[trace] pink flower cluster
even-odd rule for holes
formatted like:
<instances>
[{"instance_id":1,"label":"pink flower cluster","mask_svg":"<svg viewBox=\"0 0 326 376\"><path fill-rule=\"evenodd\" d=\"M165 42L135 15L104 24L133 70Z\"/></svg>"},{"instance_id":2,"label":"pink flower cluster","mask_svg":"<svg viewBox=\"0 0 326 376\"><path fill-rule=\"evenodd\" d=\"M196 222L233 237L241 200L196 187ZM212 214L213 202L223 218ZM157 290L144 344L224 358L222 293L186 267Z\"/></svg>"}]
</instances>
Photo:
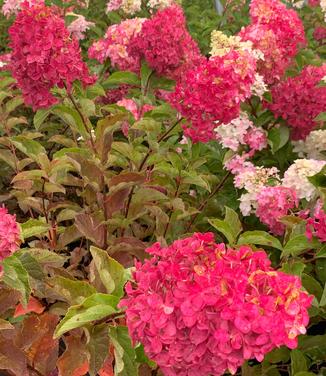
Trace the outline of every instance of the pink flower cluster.
<instances>
[{"instance_id":1,"label":"pink flower cluster","mask_svg":"<svg viewBox=\"0 0 326 376\"><path fill-rule=\"evenodd\" d=\"M262 223L266 224L275 235L283 235L285 229L285 225L280 222L279 223L279 219L288 214L289 210L294 208L298 206L298 201L295 190L290 188L279 186L265 186L257 195L257 207L256 214Z\"/></svg>"},{"instance_id":2,"label":"pink flower cluster","mask_svg":"<svg viewBox=\"0 0 326 376\"><path fill-rule=\"evenodd\" d=\"M286 69L292 63L294 56L298 53L298 48L306 43L303 24L295 11L288 9L280 0L252 0L250 6L251 24L241 30L240 35L243 40L250 40L253 44L253 48L261 51L264 55L264 59L259 62L258 67L259 73L263 75L266 82L271 84L280 79Z\"/></svg>"},{"instance_id":3,"label":"pink flower cluster","mask_svg":"<svg viewBox=\"0 0 326 376\"><path fill-rule=\"evenodd\" d=\"M105 37L93 43L88 52L89 57L97 60L102 63L109 57L113 67L122 70L137 72L140 70L140 56L131 56L128 51L132 38L139 34L142 28L143 23L145 19L139 18L134 18L123 21L119 24L112 25L107 30Z\"/></svg>"},{"instance_id":4,"label":"pink flower cluster","mask_svg":"<svg viewBox=\"0 0 326 376\"><path fill-rule=\"evenodd\" d=\"M276 117L281 117L286 120L288 124L292 127L292 138L295 140L305 139L308 134L318 125L314 120L317 115L325 110L326 96L326 87L318 87L319 82L326 74L326 64L320 67L314 66L306 66L298 76L289 78L274 86L271 91L273 100L272 104L266 102L266 107L270 109Z\"/></svg>"},{"instance_id":5,"label":"pink flower cluster","mask_svg":"<svg viewBox=\"0 0 326 376\"><path fill-rule=\"evenodd\" d=\"M95 25L94 23L86 20L84 16L80 15L78 15L76 19L71 23L69 24L68 29L71 34L77 39L82 41L85 37L85 32L91 27Z\"/></svg>"},{"instance_id":6,"label":"pink flower cluster","mask_svg":"<svg viewBox=\"0 0 326 376\"><path fill-rule=\"evenodd\" d=\"M251 96L251 87L255 80L256 59L247 51L238 51L232 50L223 56L216 56L202 62L199 66L186 72L182 80L177 83L175 91L170 98L171 103L188 121L184 127L185 135L190 138L195 142L206 142L216 138L214 130L217 126L223 123L226 124L239 116L240 110L240 103Z\"/></svg>"},{"instance_id":7,"label":"pink flower cluster","mask_svg":"<svg viewBox=\"0 0 326 376\"><path fill-rule=\"evenodd\" d=\"M94 77L90 76L86 64L82 61L81 56L80 48L76 39L71 39L69 32L66 28L64 22L55 12L53 8L42 5L36 5L32 7L24 2L23 9L17 16L16 20L9 30L10 40L10 47L12 48L11 63L11 69L12 73L24 95L25 103L32 106L34 110L51 106L58 101L49 91L55 86L62 87L66 86L69 90L74 80L79 80L86 84L90 84L94 82Z\"/></svg>"},{"instance_id":8,"label":"pink flower cluster","mask_svg":"<svg viewBox=\"0 0 326 376\"><path fill-rule=\"evenodd\" d=\"M157 73L173 79L178 79L182 77L185 71L200 63L204 59L201 55L197 45L190 35L186 27L186 20L181 7L174 5L157 12L153 17L144 22L141 32L134 37L130 44L130 55L136 59L144 57L151 68L156 70Z\"/></svg>"},{"instance_id":9,"label":"pink flower cluster","mask_svg":"<svg viewBox=\"0 0 326 376\"><path fill-rule=\"evenodd\" d=\"M313 298L301 290L301 284L298 277L273 270L264 251L254 252L249 246L242 246L236 250L228 248L223 244L216 244L212 233L201 234L197 233L190 237L176 242L164 249L157 243L147 250L153 257L142 264L137 261L134 276L135 284L127 283L126 290L128 297L120 302L120 307L127 307L126 314L128 328L134 343L141 342L148 356L157 362L165 376L194 376L221 375L228 369L233 375L246 359L256 358L259 362L263 360L265 354L274 348L284 345L294 349L297 345L297 336L305 332L309 319L307 311Z\"/></svg>"},{"instance_id":10,"label":"pink flower cluster","mask_svg":"<svg viewBox=\"0 0 326 376\"><path fill-rule=\"evenodd\" d=\"M307 238L311 240L313 236L318 237L319 241L323 243L326 242L326 215L325 211L324 211L321 203L319 202L316 207L314 213L313 217L311 217L307 219L306 233Z\"/></svg>"},{"instance_id":11,"label":"pink flower cluster","mask_svg":"<svg viewBox=\"0 0 326 376\"><path fill-rule=\"evenodd\" d=\"M8 213L8 210L4 207L0 207L0 263L4 259L9 256L13 253L19 248L20 240L20 230L18 225L16 221L16 217ZM0 264L0 274L1 276L2 268Z\"/></svg>"},{"instance_id":12,"label":"pink flower cluster","mask_svg":"<svg viewBox=\"0 0 326 376\"><path fill-rule=\"evenodd\" d=\"M313 34L314 39L318 41L324 41L322 40L326 39L326 27L320 26L319 26L315 28Z\"/></svg>"}]
</instances>

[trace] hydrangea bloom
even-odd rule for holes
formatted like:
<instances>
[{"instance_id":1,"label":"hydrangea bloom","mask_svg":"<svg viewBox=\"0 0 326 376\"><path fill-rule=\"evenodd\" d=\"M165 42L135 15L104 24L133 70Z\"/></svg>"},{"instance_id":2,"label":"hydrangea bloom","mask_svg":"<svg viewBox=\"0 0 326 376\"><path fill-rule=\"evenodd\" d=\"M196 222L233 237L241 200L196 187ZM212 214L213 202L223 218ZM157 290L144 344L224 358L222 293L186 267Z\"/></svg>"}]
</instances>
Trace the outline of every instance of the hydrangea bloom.
<instances>
[{"instance_id":1,"label":"hydrangea bloom","mask_svg":"<svg viewBox=\"0 0 326 376\"><path fill-rule=\"evenodd\" d=\"M305 140L293 141L292 143L294 146L294 152L298 153L300 158L306 157L310 159L317 159L319 160L326 159L326 130L315 130L310 133Z\"/></svg>"},{"instance_id":2,"label":"hydrangea bloom","mask_svg":"<svg viewBox=\"0 0 326 376\"><path fill-rule=\"evenodd\" d=\"M9 69L10 66L11 54L9 53L5 54L0 55L0 71Z\"/></svg>"},{"instance_id":3,"label":"hydrangea bloom","mask_svg":"<svg viewBox=\"0 0 326 376\"><path fill-rule=\"evenodd\" d=\"M13 253L19 248L20 240L20 230L18 224L17 224L15 215L11 215L5 207L0 207L0 262ZM0 274L1 276L2 268L0 264Z\"/></svg>"},{"instance_id":4,"label":"hydrangea bloom","mask_svg":"<svg viewBox=\"0 0 326 376\"><path fill-rule=\"evenodd\" d=\"M314 28L313 37L318 41L324 41L322 40L326 39L326 27L321 26Z\"/></svg>"},{"instance_id":5,"label":"hydrangea bloom","mask_svg":"<svg viewBox=\"0 0 326 376\"><path fill-rule=\"evenodd\" d=\"M318 87L318 84L326 73L326 64L320 67L312 66L306 66L298 76L294 77L290 77L286 80L274 86L271 91L273 99L273 103L266 103L266 106L274 113L275 117L279 116L286 120L288 124L292 127L292 139L297 140L304 139L310 132L314 128L318 125L314 120L319 113L325 110L326 96L326 87Z\"/></svg>"},{"instance_id":6,"label":"hydrangea bloom","mask_svg":"<svg viewBox=\"0 0 326 376\"><path fill-rule=\"evenodd\" d=\"M271 84L278 80L283 74L286 68L291 64L294 57L298 53L298 48L306 43L303 24L295 11L287 9L285 5L278 0L253 0L250 5L251 24L241 30L240 35L243 40L249 40L253 43L253 47L263 52L264 56L264 61L260 61L258 65L259 71L264 77L267 83Z\"/></svg>"},{"instance_id":7,"label":"hydrangea bloom","mask_svg":"<svg viewBox=\"0 0 326 376\"><path fill-rule=\"evenodd\" d=\"M108 28L104 38L93 43L88 52L89 57L97 60L102 63L109 57L112 65L112 66L120 70L124 70L138 72L140 68L140 56L131 56L127 51L133 37L140 33L143 23L146 20L142 18L134 18L132 19L128 19L118 24L113 25Z\"/></svg>"},{"instance_id":8,"label":"hydrangea bloom","mask_svg":"<svg viewBox=\"0 0 326 376\"><path fill-rule=\"evenodd\" d=\"M185 134L195 142L199 141L206 142L215 138L214 129L220 124L226 124L239 116L240 112L240 103L251 96L251 87L255 79L255 72L256 62L254 57L246 51L237 51L233 50L223 56L219 56L213 57L186 73L183 80L177 83L175 91L171 96L171 103L189 122L184 126Z\"/></svg>"},{"instance_id":9,"label":"hydrangea bloom","mask_svg":"<svg viewBox=\"0 0 326 376\"><path fill-rule=\"evenodd\" d=\"M177 1L171 0L148 0L147 5L148 7L153 9L156 8L162 9L170 6L174 4Z\"/></svg>"},{"instance_id":10,"label":"hydrangea bloom","mask_svg":"<svg viewBox=\"0 0 326 376\"><path fill-rule=\"evenodd\" d=\"M126 14L131 15L135 14L141 10L141 0L110 0L108 4L107 5L107 12L110 12L115 10L122 9Z\"/></svg>"},{"instance_id":11,"label":"hydrangea bloom","mask_svg":"<svg viewBox=\"0 0 326 376\"><path fill-rule=\"evenodd\" d=\"M26 3L24 3L24 8L17 16L16 20L9 30L12 51L11 62L11 71L23 93L24 97L25 103L32 106L34 110L45 107L49 107L57 101L50 91L55 86L63 87L66 86L69 90L74 80L79 80L86 84L90 84L94 82L94 77L90 76L86 64L82 61L80 50L77 39L71 39L62 19L55 13L54 8L38 5L31 7Z\"/></svg>"},{"instance_id":12,"label":"hydrangea bloom","mask_svg":"<svg viewBox=\"0 0 326 376\"><path fill-rule=\"evenodd\" d=\"M256 214L262 223L266 224L275 235L282 235L285 229L285 225L278 221L280 218L288 214L289 210L292 209L298 205L298 201L296 197L296 193L293 189L280 186L267 186L262 189L257 195L257 207Z\"/></svg>"},{"instance_id":13,"label":"hydrangea bloom","mask_svg":"<svg viewBox=\"0 0 326 376\"><path fill-rule=\"evenodd\" d=\"M322 206L321 202L318 202L316 207L314 213L313 217L308 218L307 221L306 232L306 236L311 240L313 236L316 236L319 240L319 241L323 243L326 242L326 214L322 207Z\"/></svg>"},{"instance_id":14,"label":"hydrangea bloom","mask_svg":"<svg viewBox=\"0 0 326 376\"><path fill-rule=\"evenodd\" d=\"M326 165L326 161L323 161L311 159L298 159L287 170L284 175L283 182L283 186L291 188L295 190L298 198L303 199L304 198L309 201L315 196L316 192L316 188L307 178L320 172L325 165Z\"/></svg>"},{"instance_id":15,"label":"hydrangea bloom","mask_svg":"<svg viewBox=\"0 0 326 376\"><path fill-rule=\"evenodd\" d=\"M4 0L2 8L2 13L8 18L12 15L17 14L21 9L21 5L25 2L26 2L30 5L41 4L45 2L42 0Z\"/></svg>"},{"instance_id":16,"label":"hydrangea bloom","mask_svg":"<svg viewBox=\"0 0 326 376\"><path fill-rule=\"evenodd\" d=\"M305 333L309 318L307 311L312 299L306 292L301 291L301 284L298 277L273 270L264 251L254 252L250 247L242 246L237 250L226 248L224 244L216 244L212 233L201 234L197 233L191 237L175 241L170 247L162 248L157 242L146 251L153 256L142 264L137 261L134 276L136 286L128 282L126 289L128 297L120 302L120 306L127 306L126 316L128 328L134 343L141 342L144 346L146 354L159 365L165 376L194 376L221 375L228 369L233 375L246 359L256 358L259 362L263 360L265 354L274 348L284 345L294 349L297 345L297 335Z\"/></svg>"},{"instance_id":17,"label":"hydrangea bloom","mask_svg":"<svg viewBox=\"0 0 326 376\"><path fill-rule=\"evenodd\" d=\"M228 124L222 124L216 128L217 138L220 142L225 148L229 148L234 151L237 151L240 145L248 145L251 151L261 150L267 146L267 139L265 131L261 128L255 127L246 114L242 113L239 117L233 120Z\"/></svg>"},{"instance_id":18,"label":"hydrangea bloom","mask_svg":"<svg viewBox=\"0 0 326 376\"><path fill-rule=\"evenodd\" d=\"M158 11L152 18L145 21L140 33L134 37L130 44L130 55L137 59L144 57L151 68L156 70L160 74L175 79L179 79L186 70L199 63L202 59L199 49L196 43L192 38L187 30L185 17L182 8L176 5Z\"/></svg>"},{"instance_id":19,"label":"hydrangea bloom","mask_svg":"<svg viewBox=\"0 0 326 376\"><path fill-rule=\"evenodd\" d=\"M91 27L95 25L93 22L90 22L86 20L84 16L80 15L78 15L78 16L68 27L69 32L77 39L82 41L85 37L84 33Z\"/></svg>"}]
</instances>

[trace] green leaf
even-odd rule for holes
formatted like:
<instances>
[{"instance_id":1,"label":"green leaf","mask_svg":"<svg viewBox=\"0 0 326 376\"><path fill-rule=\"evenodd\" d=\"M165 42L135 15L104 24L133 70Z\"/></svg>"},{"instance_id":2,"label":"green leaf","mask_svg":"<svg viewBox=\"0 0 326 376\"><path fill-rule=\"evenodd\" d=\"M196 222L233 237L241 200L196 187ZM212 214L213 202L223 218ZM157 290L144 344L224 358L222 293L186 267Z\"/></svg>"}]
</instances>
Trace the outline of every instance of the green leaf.
<instances>
[{"instance_id":1,"label":"green leaf","mask_svg":"<svg viewBox=\"0 0 326 376\"><path fill-rule=\"evenodd\" d=\"M61 118L63 122L67 124L71 127L73 131L77 131L84 139L88 139L89 137L87 130L85 127L83 120L79 114L75 109L69 107L62 104L59 104L53 107L52 106L51 112L60 118Z\"/></svg>"},{"instance_id":2,"label":"green leaf","mask_svg":"<svg viewBox=\"0 0 326 376\"><path fill-rule=\"evenodd\" d=\"M10 77L2 77L0 81L0 89L2 89L12 84L13 83L17 82L16 81L14 78Z\"/></svg>"},{"instance_id":3,"label":"green leaf","mask_svg":"<svg viewBox=\"0 0 326 376\"><path fill-rule=\"evenodd\" d=\"M96 268L98 271L100 278L108 293L119 297L123 297L123 288L126 281L125 276L125 272L124 267L115 260L109 256L107 252L98 248L92 246L90 249Z\"/></svg>"},{"instance_id":4,"label":"green leaf","mask_svg":"<svg viewBox=\"0 0 326 376\"><path fill-rule=\"evenodd\" d=\"M39 130L41 126L44 122L48 116L51 112L51 110L49 109L39 109L35 114L34 116L33 123L36 130Z\"/></svg>"},{"instance_id":5,"label":"green leaf","mask_svg":"<svg viewBox=\"0 0 326 376\"><path fill-rule=\"evenodd\" d=\"M23 266L31 277L37 280L44 280L45 276L43 272L40 264L37 260L37 259L33 257L31 253L24 252L18 251L20 252L16 252L16 256L18 257L21 262Z\"/></svg>"},{"instance_id":6,"label":"green leaf","mask_svg":"<svg viewBox=\"0 0 326 376\"><path fill-rule=\"evenodd\" d=\"M316 258L326 258L326 245L324 246L320 249L316 255Z\"/></svg>"},{"instance_id":7,"label":"green leaf","mask_svg":"<svg viewBox=\"0 0 326 376\"><path fill-rule=\"evenodd\" d=\"M120 72L115 72L108 77L102 84L103 88L106 89L114 87L119 86L122 84L127 84L137 86L141 86L141 83L139 77L135 73L127 71L122 72L118 71Z\"/></svg>"},{"instance_id":8,"label":"green leaf","mask_svg":"<svg viewBox=\"0 0 326 376\"><path fill-rule=\"evenodd\" d=\"M3 279L4 283L21 293L23 306L26 306L30 295L31 291L28 274L22 263L15 254L11 256L6 258L5 258L2 263L4 271Z\"/></svg>"},{"instance_id":9,"label":"green leaf","mask_svg":"<svg viewBox=\"0 0 326 376\"><path fill-rule=\"evenodd\" d=\"M49 224L46 223L41 220L35 219L30 219L26 222L21 224L22 233L23 239L27 239L34 236L41 236L48 232L50 228Z\"/></svg>"},{"instance_id":10,"label":"green leaf","mask_svg":"<svg viewBox=\"0 0 326 376\"><path fill-rule=\"evenodd\" d=\"M326 259L318 259L316 262L315 270L319 281L323 284L326 283Z\"/></svg>"},{"instance_id":11,"label":"green leaf","mask_svg":"<svg viewBox=\"0 0 326 376\"><path fill-rule=\"evenodd\" d=\"M25 154L34 160L38 159L39 154L43 153L46 154L46 150L44 148L40 143L36 141L23 136L16 136L11 138L12 141L15 147L23 153Z\"/></svg>"},{"instance_id":12,"label":"green leaf","mask_svg":"<svg viewBox=\"0 0 326 376\"><path fill-rule=\"evenodd\" d=\"M110 327L109 331L109 335L112 342L114 346L115 360L115 364L114 371L116 376L138 376L138 365L136 362L136 356L134 348L132 346L131 340L129 336L127 327L117 326L115 327Z\"/></svg>"},{"instance_id":13,"label":"green leaf","mask_svg":"<svg viewBox=\"0 0 326 376\"><path fill-rule=\"evenodd\" d=\"M56 292L61 295L67 300L69 304L73 305L80 304L88 297L96 293L96 289L86 281L82 281L65 278L61 276L57 276L51 279L51 283L55 286L53 287Z\"/></svg>"},{"instance_id":14,"label":"green leaf","mask_svg":"<svg viewBox=\"0 0 326 376\"><path fill-rule=\"evenodd\" d=\"M273 364L273 363L286 362L289 360L290 356L290 351L287 347L283 346L281 348L277 348L272 351L266 355L265 360Z\"/></svg>"},{"instance_id":15,"label":"green leaf","mask_svg":"<svg viewBox=\"0 0 326 376\"><path fill-rule=\"evenodd\" d=\"M89 372L91 376L96 376L101 368L108 354L109 343L108 326L107 324L97 325L92 327L89 332L90 338L87 347L89 351L90 355L89 368Z\"/></svg>"},{"instance_id":16,"label":"green leaf","mask_svg":"<svg viewBox=\"0 0 326 376\"><path fill-rule=\"evenodd\" d=\"M305 268L305 264L301 262L292 262L292 259L290 262L284 263L283 264L281 270L286 273L289 274L296 275L301 277L302 274Z\"/></svg>"},{"instance_id":17,"label":"green leaf","mask_svg":"<svg viewBox=\"0 0 326 376\"><path fill-rule=\"evenodd\" d=\"M246 244L250 245L251 244L267 246L282 250L282 246L279 240L268 233L263 231L248 231L240 235L240 237L237 244L239 245Z\"/></svg>"},{"instance_id":18,"label":"green leaf","mask_svg":"<svg viewBox=\"0 0 326 376\"><path fill-rule=\"evenodd\" d=\"M308 179L312 184L318 188L323 187L321 188L325 188L326 186L326 167L323 167L323 169L315 175L308 177Z\"/></svg>"},{"instance_id":19,"label":"green leaf","mask_svg":"<svg viewBox=\"0 0 326 376\"><path fill-rule=\"evenodd\" d=\"M291 375L294 376L299 372L302 371L306 371L307 369L307 364L306 359L302 352L299 350L292 350L291 353Z\"/></svg>"},{"instance_id":20,"label":"green leaf","mask_svg":"<svg viewBox=\"0 0 326 376\"><path fill-rule=\"evenodd\" d=\"M321 286L318 281L309 275L304 273L302 275L302 284L303 286L308 292L316 297L319 302L321 298L323 293L323 290Z\"/></svg>"},{"instance_id":21,"label":"green leaf","mask_svg":"<svg viewBox=\"0 0 326 376\"><path fill-rule=\"evenodd\" d=\"M143 61L141 67L141 87L143 95L146 95L146 91L147 91L149 86L149 82L153 72L145 61Z\"/></svg>"},{"instance_id":22,"label":"green leaf","mask_svg":"<svg viewBox=\"0 0 326 376\"><path fill-rule=\"evenodd\" d=\"M224 220L216 219L209 219L208 222L217 230L223 234L231 245L234 244L237 238L241 232L242 230L242 225L236 212L232 209L228 207L225 207L225 218Z\"/></svg>"},{"instance_id":23,"label":"green leaf","mask_svg":"<svg viewBox=\"0 0 326 376\"><path fill-rule=\"evenodd\" d=\"M19 97L15 97L6 102L5 108L5 112L8 113L12 112L13 111L19 106L24 103L24 102L23 98L18 96Z\"/></svg>"},{"instance_id":24,"label":"green leaf","mask_svg":"<svg viewBox=\"0 0 326 376\"><path fill-rule=\"evenodd\" d=\"M288 142L290 132L288 127L281 125L283 126L281 126L277 128L275 127L270 130L268 136L268 141L271 147L273 153L277 152L280 149Z\"/></svg>"},{"instance_id":25,"label":"green leaf","mask_svg":"<svg viewBox=\"0 0 326 376\"><path fill-rule=\"evenodd\" d=\"M284 247L284 249L281 257L296 256L308 249L312 249L313 248L318 247L319 243L318 241L312 241L308 240L306 236L303 234L299 234L301 235L296 235L293 237L289 239L289 240Z\"/></svg>"},{"instance_id":26,"label":"green leaf","mask_svg":"<svg viewBox=\"0 0 326 376\"><path fill-rule=\"evenodd\" d=\"M226 222L224 220L216 219L208 219L208 221L216 230L220 232L225 236L229 243L229 244L233 244L235 240L231 226Z\"/></svg>"},{"instance_id":27,"label":"green leaf","mask_svg":"<svg viewBox=\"0 0 326 376\"><path fill-rule=\"evenodd\" d=\"M322 307L326 305L326 284L325 282L323 293L321 298L320 301L319 305Z\"/></svg>"},{"instance_id":28,"label":"green leaf","mask_svg":"<svg viewBox=\"0 0 326 376\"><path fill-rule=\"evenodd\" d=\"M72 306L69 308L64 318L60 322L56 328L54 335L55 339L59 337L65 333L73 329L84 326L84 325L93 321L99 320L118 312L117 305L120 300L116 297L111 295L96 293L85 299L81 304Z\"/></svg>"},{"instance_id":29,"label":"green leaf","mask_svg":"<svg viewBox=\"0 0 326 376\"><path fill-rule=\"evenodd\" d=\"M319 114L314 120L315 121L321 121L326 122L326 112L323 112Z\"/></svg>"}]
</instances>

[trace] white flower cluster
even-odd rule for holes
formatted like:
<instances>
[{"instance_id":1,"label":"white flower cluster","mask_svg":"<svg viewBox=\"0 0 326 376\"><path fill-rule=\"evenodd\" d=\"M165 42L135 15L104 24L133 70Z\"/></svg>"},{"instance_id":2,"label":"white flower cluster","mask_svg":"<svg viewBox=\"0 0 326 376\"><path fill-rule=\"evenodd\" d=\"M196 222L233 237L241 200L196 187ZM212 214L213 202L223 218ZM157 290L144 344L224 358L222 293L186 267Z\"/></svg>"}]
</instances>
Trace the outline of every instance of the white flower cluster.
<instances>
[{"instance_id":1,"label":"white flower cluster","mask_svg":"<svg viewBox=\"0 0 326 376\"><path fill-rule=\"evenodd\" d=\"M242 113L239 117L233 120L229 123L218 126L215 130L217 134L217 138L224 148L228 148L234 151L237 151L240 145L245 143L244 139L247 132L250 127L252 127L252 123L246 114Z\"/></svg>"},{"instance_id":2,"label":"white flower cluster","mask_svg":"<svg viewBox=\"0 0 326 376\"><path fill-rule=\"evenodd\" d=\"M153 9L155 8L162 9L170 6L176 2L173 0L149 0L147 4L148 7Z\"/></svg>"},{"instance_id":3,"label":"white flower cluster","mask_svg":"<svg viewBox=\"0 0 326 376\"><path fill-rule=\"evenodd\" d=\"M283 186L292 188L296 191L298 199L302 199L304 198L309 201L315 196L317 192L316 187L307 179L310 177L320 172L325 165L326 165L326 161L322 161L313 159L297 159L288 169L284 175L283 182Z\"/></svg>"},{"instance_id":4,"label":"white flower cluster","mask_svg":"<svg viewBox=\"0 0 326 376\"><path fill-rule=\"evenodd\" d=\"M268 91L268 89L264 81L264 80L263 76L257 73L255 75L255 81L251 88L252 93L262 99L264 93Z\"/></svg>"},{"instance_id":5,"label":"white flower cluster","mask_svg":"<svg viewBox=\"0 0 326 376\"><path fill-rule=\"evenodd\" d=\"M326 130L315 130L310 133L305 140L291 141L294 146L294 152L298 153L299 157L302 158L306 157L310 159L326 160Z\"/></svg>"},{"instance_id":6,"label":"white flower cluster","mask_svg":"<svg viewBox=\"0 0 326 376\"><path fill-rule=\"evenodd\" d=\"M121 9L127 14L132 15L140 11L141 9L142 1L140 0L110 0L108 4L107 5L107 12L115 11L116 10Z\"/></svg>"},{"instance_id":7,"label":"white flower cluster","mask_svg":"<svg viewBox=\"0 0 326 376\"><path fill-rule=\"evenodd\" d=\"M326 23L326 0L320 0L320 6L322 10L322 11L324 14L324 20Z\"/></svg>"}]
</instances>

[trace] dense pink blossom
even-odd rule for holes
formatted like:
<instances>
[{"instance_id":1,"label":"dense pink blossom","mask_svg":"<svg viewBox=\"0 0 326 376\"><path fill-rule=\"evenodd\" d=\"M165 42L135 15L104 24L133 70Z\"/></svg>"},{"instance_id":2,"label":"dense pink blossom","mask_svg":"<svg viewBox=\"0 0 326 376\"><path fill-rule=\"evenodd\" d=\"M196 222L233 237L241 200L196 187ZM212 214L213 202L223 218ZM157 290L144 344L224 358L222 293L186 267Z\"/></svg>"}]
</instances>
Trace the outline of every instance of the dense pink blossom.
<instances>
[{"instance_id":1,"label":"dense pink blossom","mask_svg":"<svg viewBox=\"0 0 326 376\"><path fill-rule=\"evenodd\" d=\"M298 277L273 270L264 250L255 252L248 246L242 246L236 250L228 248L223 244L216 244L212 233L202 234L198 233L188 238L176 241L170 246L164 249L157 243L147 250L153 257L142 264L137 261L134 276L135 284L127 283L126 290L128 297L119 304L127 307L126 315L128 328L134 343L141 342L148 356L157 362L165 376L194 376L221 375L228 369L233 375L246 359L256 358L259 362L263 360L265 354L274 348L284 345L294 349L297 345L297 335L305 333L309 318L307 311L312 299L306 292L301 291L301 284Z\"/></svg>"},{"instance_id":2,"label":"dense pink blossom","mask_svg":"<svg viewBox=\"0 0 326 376\"><path fill-rule=\"evenodd\" d=\"M305 45L306 41L302 22L294 10L287 9L285 5L280 0L253 0L250 5L251 24L241 30L240 35L244 40L249 40L253 42L253 47L264 53L264 59L258 63L259 73L263 75L266 82L271 84L279 80L287 68L292 62L300 47Z\"/></svg>"},{"instance_id":3,"label":"dense pink blossom","mask_svg":"<svg viewBox=\"0 0 326 376\"><path fill-rule=\"evenodd\" d=\"M326 64L320 67L312 66L306 66L298 76L290 77L286 80L281 82L273 87L271 91L273 100L273 103L266 103L266 106L274 113L275 117L281 117L286 120L289 126L292 127L292 138L295 140L305 139L308 134L319 124L313 120L317 115L325 110L326 96L326 87L318 87L319 82L326 74Z\"/></svg>"},{"instance_id":4,"label":"dense pink blossom","mask_svg":"<svg viewBox=\"0 0 326 376\"><path fill-rule=\"evenodd\" d=\"M22 4L26 1L30 6L37 4L42 4L45 2L42 0L4 0L3 4L2 9L3 14L8 18L12 15L17 14L21 9Z\"/></svg>"},{"instance_id":5,"label":"dense pink blossom","mask_svg":"<svg viewBox=\"0 0 326 376\"><path fill-rule=\"evenodd\" d=\"M136 58L140 56L145 58L151 68L156 70L160 74L175 79L181 78L185 71L200 63L203 59L196 43L190 35L186 27L186 21L181 7L174 5L157 12L153 17L144 22L141 32L134 38L130 44L130 54Z\"/></svg>"},{"instance_id":6,"label":"dense pink blossom","mask_svg":"<svg viewBox=\"0 0 326 376\"><path fill-rule=\"evenodd\" d=\"M51 94L50 90L55 86L71 88L73 81L80 80L84 84L90 84L94 82L94 77L90 76L86 64L82 61L81 56L80 48L76 39L71 39L62 19L56 14L53 8L42 5L36 5L32 7L25 3L24 8L17 16L16 20L9 30L10 40L10 47L12 48L11 65L11 70L14 77L24 96L25 103L32 106L34 110L45 107L48 107L57 102L57 99Z\"/></svg>"},{"instance_id":7,"label":"dense pink blossom","mask_svg":"<svg viewBox=\"0 0 326 376\"><path fill-rule=\"evenodd\" d=\"M326 39L326 27L320 26L314 29L313 35L314 39L318 41L322 41L322 40Z\"/></svg>"},{"instance_id":8,"label":"dense pink blossom","mask_svg":"<svg viewBox=\"0 0 326 376\"><path fill-rule=\"evenodd\" d=\"M140 70L140 56L131 56L128 51L131 40L133 37L140 33L144 19L140 18L134 18L123 21L119 24L112 25L107 30L105 37L93 43L88 52L89 57L97 60L102 63L108 58L109 58L113 67L122 70L137 72Z\"/></svg>"},{"instance_id":9,"label":"dense pink blossom","mask_svg":"<svg viewBox=\"0 0 326 376\"><path fill-rule=\"evenodd\" d=\"M266 224L275 235L283 235L285 229L285 225L280 222L279 223L279 219L288 214L289 210L292 209L298 205L298 201L297 199L295 190L293 189L280 186L267 186L262 189L257 195L257 207L256 214L262 223Z\"/></svg>"},{"instance_id":10,"label":"dense pink blossom","mask_svg":"<svg viewBox=\"0 0 326 376\"><path fill-rule=\"evenodd\" d=\"M19 248L20 240L20 230L18 224L17 224L15 215L11 215L5 207L0 207L0 262L13 253ZM0 274L1 276L2 268L0 264Z\"/></svg>"},{"instance_id":11,"label":"dense pink blossom","mask_svg":"<svg viewBox=\"0 0 326 376\"><path fill-rule=\"evenodd\" d=\"M198 67L190 70L186 73L182 80L177 83L175 90L170 99L172 105L189 121L184 125L185 135L190 138L195 142L206 142L216 138L214 130L217 126L223 123L227 124L240 115L240 103L251 96L251 87L255 79L256 59L247 51L238 51L232 50L223 56L219 56L213 57L199 65Z\"/></svg>"},{"instance_id":12,"label":"dense pink blossom","mask_svg":"<svg viewBox=\"0 0 326 376\"><path fill-rule=\"evenodd\" d=\"M323 209L321 202L318 202L318 203L315 209L314 214L313 216L307 219L306 234L307 238L311 240L313 236L317 237L322 243L326 242L326 214L324 210Z\"/></svg>"},{"instance_id":13,"label":"dense pink blossom","mask_svg":"<svg viewBox=\"0 0 326 376\"><path fill-rule=\"evenodd\" d=\"M316 7L320 5L320 0L308 0L308 5L312 7Z\"/></svg>"}]
</instances>

